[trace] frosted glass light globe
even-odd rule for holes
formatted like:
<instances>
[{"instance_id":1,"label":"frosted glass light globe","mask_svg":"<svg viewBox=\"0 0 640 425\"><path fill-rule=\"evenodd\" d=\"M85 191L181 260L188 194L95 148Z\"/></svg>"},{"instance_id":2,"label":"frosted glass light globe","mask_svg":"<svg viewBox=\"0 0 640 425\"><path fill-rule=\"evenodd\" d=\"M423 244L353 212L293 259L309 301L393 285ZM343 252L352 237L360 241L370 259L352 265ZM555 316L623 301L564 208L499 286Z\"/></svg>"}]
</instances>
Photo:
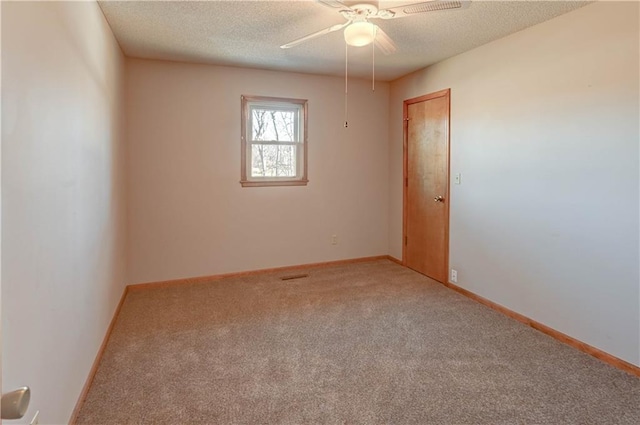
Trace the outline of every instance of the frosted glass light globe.
<instances>
[{"instance_id":1,"label":"frosted glass light globe","mask_svg":"<svg viewBox=\"0 0 640 425\"><path fill-rule=\"evenodd\" d=\"M371 43L374 39L375 29L375 25L371 23L367 22L355 22L346 27L344 31L344 36L345 40L348 45L358 47L365 46Z\"/></svg>"}]
</instances>

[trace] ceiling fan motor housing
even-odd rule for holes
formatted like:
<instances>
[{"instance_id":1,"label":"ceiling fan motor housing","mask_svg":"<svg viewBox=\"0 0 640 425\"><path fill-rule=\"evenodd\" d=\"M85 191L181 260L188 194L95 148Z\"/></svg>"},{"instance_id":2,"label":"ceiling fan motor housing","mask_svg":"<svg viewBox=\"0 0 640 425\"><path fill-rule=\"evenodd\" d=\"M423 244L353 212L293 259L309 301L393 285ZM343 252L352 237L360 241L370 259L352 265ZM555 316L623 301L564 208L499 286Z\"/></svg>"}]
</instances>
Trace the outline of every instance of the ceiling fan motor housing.
<instances>
[{"instance_id":1,"label":"ceiling fan motor housing","mask_svg":"<svg viewBox=\"0 0 640 425\"><path fill-rule=\"evenodd\" d=\"M370 16L374 16L378 11L378 1L373 1L359 0L351 3L354 3L352 4L345 2L345 6L349 6L350 10L347 9L341 12L345 18L357 20L361 19L365 19Z\"/></svg>"},{"instance_id":2,"label":"ceiling fan motor housing","mask_svg":"<svg viewBox=\"0 0 640 425\"><path fill-rule=\"evenodd\" d=\"M350 0L348 1L342 1L343 4L348 7L352 9L356 9L361 5L365 7L369 6L370 7L375 7L377 10L379 7L379 1L375 0Z\"/></svg>"}]
</instances>

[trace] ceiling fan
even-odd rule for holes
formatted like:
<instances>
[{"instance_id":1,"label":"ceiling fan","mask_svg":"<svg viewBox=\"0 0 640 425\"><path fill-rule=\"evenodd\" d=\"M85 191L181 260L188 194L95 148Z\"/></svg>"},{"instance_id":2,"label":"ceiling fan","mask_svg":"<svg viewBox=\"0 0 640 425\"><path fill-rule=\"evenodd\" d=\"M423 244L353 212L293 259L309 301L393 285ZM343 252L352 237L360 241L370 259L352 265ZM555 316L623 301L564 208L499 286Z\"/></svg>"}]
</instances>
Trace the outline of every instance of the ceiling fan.
<instances>
[{"instance_id":1,"label":"ceiling fan","mask_svg":"<svg viewBox=\"0 0 640 425\"><path fill-rule=\"evenodd\" d=\"M396 52L396 46L392 39L378 26L370 22L371 19L393 19L411 16L417 14L450 9L463 9L469 6L471 0L433 0L419 3L404 5L386 9L379 9L379 2L362 0L348 2L349 5L337 0L315 0L321 4L330 8L339 9L338 13L345 18L347 22L335 25L300 38L281 46L282 49L290 48L315 38L340 30L344 28L344 35L347 45L359 47L367 45L373 42L384 54L390 54Z\"/></svg>"}]
</instances>

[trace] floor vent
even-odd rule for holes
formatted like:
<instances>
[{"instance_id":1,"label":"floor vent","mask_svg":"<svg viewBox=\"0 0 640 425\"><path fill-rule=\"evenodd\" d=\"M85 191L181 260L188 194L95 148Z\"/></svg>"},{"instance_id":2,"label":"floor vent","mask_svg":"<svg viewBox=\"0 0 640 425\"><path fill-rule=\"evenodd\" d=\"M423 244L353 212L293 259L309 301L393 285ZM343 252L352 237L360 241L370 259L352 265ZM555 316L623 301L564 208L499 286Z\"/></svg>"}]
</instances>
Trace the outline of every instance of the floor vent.
<instances>
[{"instance_id":1,"label":"floor vent","mask_svg":"<svg viewBox=\"0 0 640 425\"><path fill-rule=\"evenodd\" d=\"M305 278L309 276L308 274L295 274L297 275L293 275L283 276L279 278L284 281L287 280L291 280Z\"/></svg>"}]
</instances>

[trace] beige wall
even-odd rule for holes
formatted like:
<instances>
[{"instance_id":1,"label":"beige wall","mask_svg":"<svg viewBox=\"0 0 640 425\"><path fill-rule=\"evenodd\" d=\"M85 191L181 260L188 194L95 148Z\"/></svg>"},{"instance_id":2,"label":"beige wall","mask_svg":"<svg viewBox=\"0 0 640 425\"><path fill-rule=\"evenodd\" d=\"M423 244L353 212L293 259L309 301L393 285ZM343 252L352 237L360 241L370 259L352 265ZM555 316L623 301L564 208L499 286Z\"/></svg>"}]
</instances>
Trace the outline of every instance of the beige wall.
<instances>
[{"instance_id":1,"label":"beige wall","mask_svg":"<svg viewBox=\"0 0 640 425\"><path fill-rule=\"evenodd\" d=\"M125 276L124 146L121 132L123 57L96 3L56 2L2 2L2 268L3 386L5 390L24 385L32 387L31 406L24 419L13 423L28 423L36 411L40 410L40 423L61 424L68 421L122 292Z\"/></svg>"},{"instance_id":2,"label":"beige wall","mask_svg":"<svg viewBox=\"0 0 640 425\"><path fill-rule=\"evenodd\" d=\"M2 317L2 268L1 264L2 252L2 245L1 241L2 237L2 197L2 159L2 147L0 142L0 318ZM2 383L2 349L0 349L0 394L4 393ZM1 99L2 87L1 81L2 77L2 56L0 53L0 97ZM0 3L0 47L2 43L1 25L2 17L2 7ZM0 320L0 347L2 346L2 321ZM2 134L2 121L0 118L0 137ZM0 117L2 110L2 102L0 102Z\"/></svg>"},{"instance_id":3,"label":"beige wall","mask_svg":"<svg viewBox=\"0 0 640 425\"><path fill-rule=\"evenodd\" d=\"M590 5L468 52L401 79L391 84L390 107L390 202L389 223L391 255L401 256L402 218L402 100L451 87L451 174L462 173L462 185L451 185L450 265L458 271L458 285L630 362L640 366L640 298L638 261L639 213L639 44L638 3L606 3Z\"/></svg>"},{"instance_id":4,"label":"beige wall","mask_svg":"<svg viewBox=\"0 0 640 425\"><path fill-rule=\"evenodd\" d=\"M386 254L388 245L387 231L388 157L387 135L388 84L380 83L372 94L370 81L351 80L349 92L349 128L343 128L344 80L339 78L223 67L133 59L127 61L127 91L128 141L130 149L130 282L135 283ZM309 99L309 184L305 187L273 187L241 188L240 183L240 98L242 94ZM339 245L330 244L332 234L338 235Z\"/></svg>"}]
</instances>

